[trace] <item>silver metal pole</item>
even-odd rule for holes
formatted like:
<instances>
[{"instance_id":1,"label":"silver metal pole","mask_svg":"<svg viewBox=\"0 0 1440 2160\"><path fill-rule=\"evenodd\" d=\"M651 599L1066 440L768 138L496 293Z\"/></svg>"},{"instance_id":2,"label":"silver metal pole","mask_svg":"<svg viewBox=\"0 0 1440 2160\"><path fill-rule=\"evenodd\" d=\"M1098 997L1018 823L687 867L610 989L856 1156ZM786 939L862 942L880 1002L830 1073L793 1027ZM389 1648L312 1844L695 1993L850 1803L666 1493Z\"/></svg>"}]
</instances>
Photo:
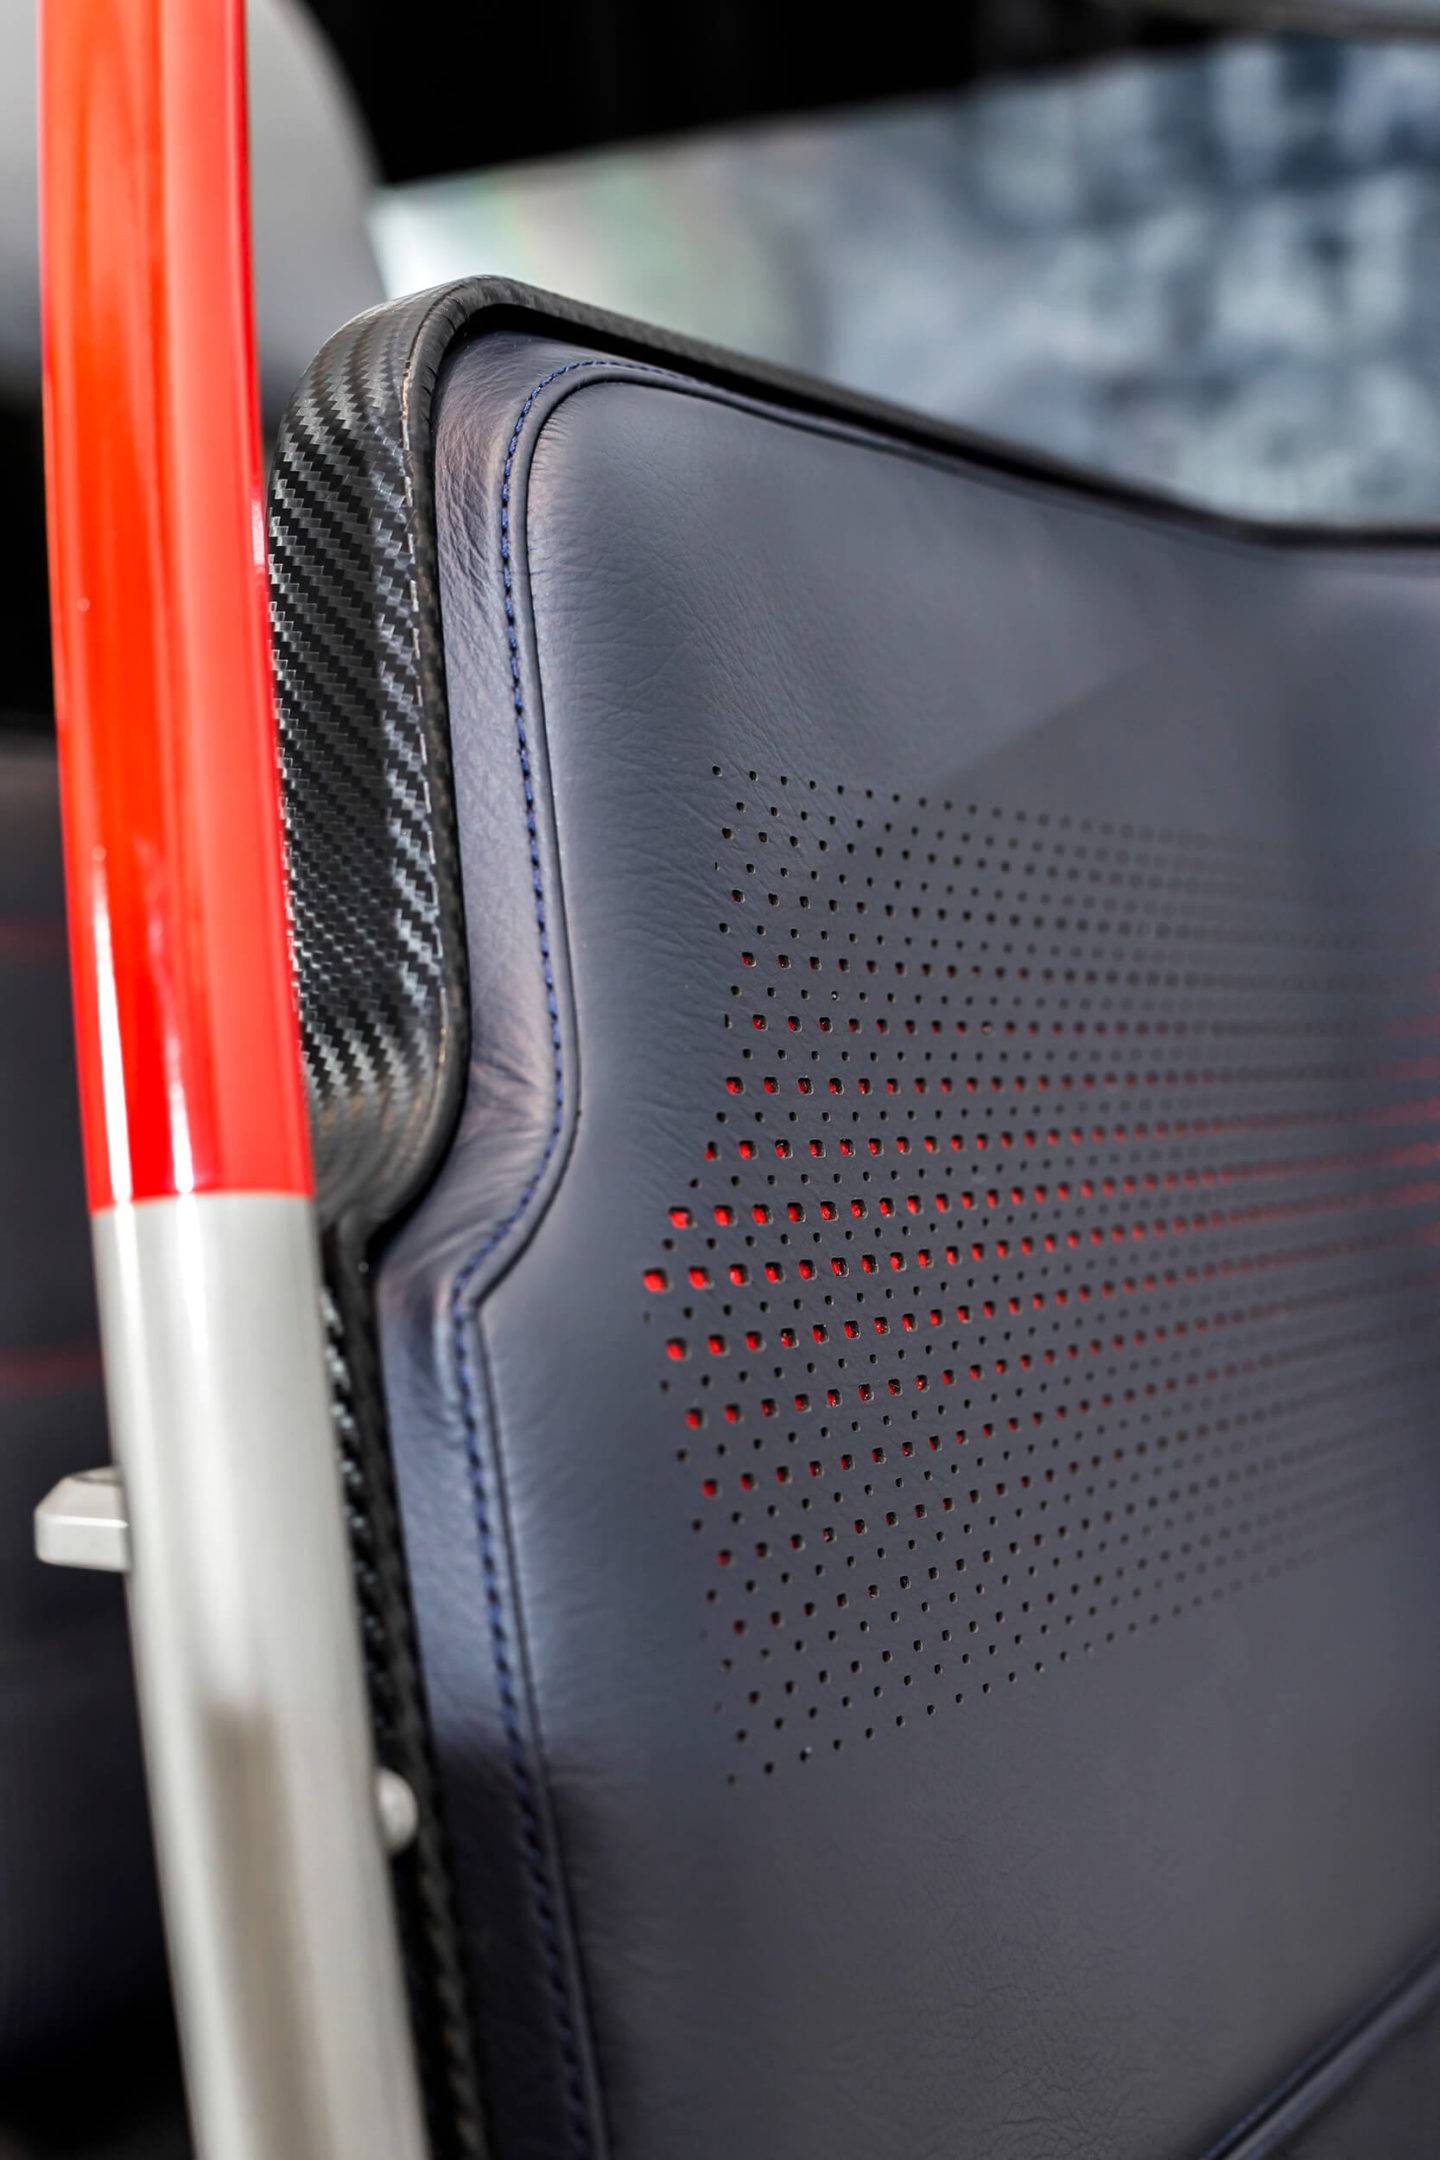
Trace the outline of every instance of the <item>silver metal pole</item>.
<instances>
[{"instance_id":1,"label":"silver metal pole","mask_svg":"<svg viewBox=\"0 0 1440 2160\"><path fill-rule=\"evenodd\" d=\"M193 2123L202 2160L419 2160L424 2142L396 1936L322 1355L313 1212L302 1198L230 1192L119 1205L95 1217L95 1241L110 1416L124 1499L60 1487L50 1530L53 1557L65 1557L71 1516L119 1515L126 1534L83 1528L79 1541L92 1566L128 1557L130 1611L150 1791ZM396 1836L404 1795L384 1794L388 1836Z\"/></svg>"}]
</instances>

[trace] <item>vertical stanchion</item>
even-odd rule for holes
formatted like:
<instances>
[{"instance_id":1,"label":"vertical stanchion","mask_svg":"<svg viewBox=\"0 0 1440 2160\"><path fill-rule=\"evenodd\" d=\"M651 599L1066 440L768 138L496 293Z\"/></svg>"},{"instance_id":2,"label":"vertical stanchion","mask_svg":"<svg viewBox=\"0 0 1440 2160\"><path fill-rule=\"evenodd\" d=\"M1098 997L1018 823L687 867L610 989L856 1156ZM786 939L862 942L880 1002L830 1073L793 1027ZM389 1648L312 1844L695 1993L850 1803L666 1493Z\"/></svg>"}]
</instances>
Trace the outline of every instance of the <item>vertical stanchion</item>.
<instances>
[{"instance_id":1,"label":"vertical stanchion","mask_svg":"<svg viewBox=\"0 0 1440 2160\"><path fill-rule=\"evenodd\" d=\"M412 2160L422 2147L324 1375L309 1155L288 948L268 637L250 285L242 0L41 0L42 244L51 584L77 1041L109 1405L125 1506L131 1619L156 1834L194 2127L203 2160Z\"/></svg>"}]
</instances>

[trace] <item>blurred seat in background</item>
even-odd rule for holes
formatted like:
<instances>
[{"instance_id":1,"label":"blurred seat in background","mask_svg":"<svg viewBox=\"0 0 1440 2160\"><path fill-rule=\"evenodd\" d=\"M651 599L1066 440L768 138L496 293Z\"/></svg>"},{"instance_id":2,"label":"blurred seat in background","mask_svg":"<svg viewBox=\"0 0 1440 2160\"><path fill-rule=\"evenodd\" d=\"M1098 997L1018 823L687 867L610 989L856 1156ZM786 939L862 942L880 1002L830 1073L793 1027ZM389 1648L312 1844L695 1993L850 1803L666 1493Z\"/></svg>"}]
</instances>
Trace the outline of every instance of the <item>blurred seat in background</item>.
<instances>
[{"instance_id":1,"label":"blurred seat in background","mask_svg":"<svg viewBox=\"0 0 1440 2160\"><path fill-rule=\"evenodd\" d=\"M393 294L485 269L792 366L1121 478L1241 515L1282 519L1435 520L1440 504L1440 41L1221 37L1189 48L1015 74L925 96L413 182L386 190L377 206L376 237Z\"/></svg>"}]
</instances>

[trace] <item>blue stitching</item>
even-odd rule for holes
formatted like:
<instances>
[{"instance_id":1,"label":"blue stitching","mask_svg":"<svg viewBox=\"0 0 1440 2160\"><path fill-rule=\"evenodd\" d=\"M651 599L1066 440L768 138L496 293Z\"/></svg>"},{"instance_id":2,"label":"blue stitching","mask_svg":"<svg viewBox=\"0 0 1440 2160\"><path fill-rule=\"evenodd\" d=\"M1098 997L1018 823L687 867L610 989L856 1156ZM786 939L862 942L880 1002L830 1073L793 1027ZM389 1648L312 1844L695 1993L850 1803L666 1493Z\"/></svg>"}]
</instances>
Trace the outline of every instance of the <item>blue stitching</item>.
<instances>
[{"instance_id":1,"label":"blue stitching","mask_svg":"<svg viewBox=\"0 0 1440 2160\"><path fill-rule=\"evenodd\" d=\"M533 893L551 1041L555 1092L551 1124L540 1159L516 1205L456 1277L451 1294L452 1334L494 1662L534 1906L545 1947L546 1968L566 2076L566 2099L574 2152L585 2157L593 2152L577 2033L571 2008L556 1908L549 1885L534 1790L526 1761L511 1651L497 1566L495 1538L480 1451L477 1412L466 1327L465 1293L479 1269L525 1214L543 1179L562 1136L565 1106L562 1035L547 916L539 832L523 696L510 547L510 495L513 466L524 426L541 393L559 377L587 368L618 367L652 375L670 372L617 360L572 361L551 371L535 385L519 411L504 460L499 526L507 639L518 755L524 790Z\"/></svg>"},{"instance_id":2,"label":"blue stitching","mask_svg":"<svg viewBox=\"0 0 1440 2160\"><path fill-rule=\"evenodd\" d=\"M1222 2160L1245 2140L1264 2133L1264 2150L1271 2150L1276 2139L1301 2126L1349 2086L1376 2057L1375 2044L1349 2069L1338 2085L1314 2090L1326 2071L1338 2064L1348 2047L1401 2003L1412 1990L1429 1991L1394 2031L1387 2032L1379 2039L1378 2052L1383 2054L1397 2035L1426 2012L1440 1972L1434 1947L1370 1998L1310 2050L1293 2069L1215 2143L1208 2147L1199 2160Z\"/></svg>"}]
</instances>

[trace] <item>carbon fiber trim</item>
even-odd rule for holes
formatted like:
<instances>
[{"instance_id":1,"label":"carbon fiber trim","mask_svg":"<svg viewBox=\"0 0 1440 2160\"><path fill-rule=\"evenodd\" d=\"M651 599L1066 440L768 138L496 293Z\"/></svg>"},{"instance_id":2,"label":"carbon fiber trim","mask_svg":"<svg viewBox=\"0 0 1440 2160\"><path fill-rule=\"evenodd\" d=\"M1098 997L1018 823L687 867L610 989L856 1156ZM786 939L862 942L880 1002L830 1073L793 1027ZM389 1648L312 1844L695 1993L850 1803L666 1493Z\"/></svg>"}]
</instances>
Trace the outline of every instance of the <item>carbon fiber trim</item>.
<instances>
[{"instance_id":1,"label":"carbon fiber trim","mask_svg":"<svg viewBox=\"0 0 1440 2160\"><path fill-rule=\"evenodd\" d=\"M420 1810L418 1837L394 1870L410 2005L433 2145L437 2154L474 2156L485 2150L470 2015L431 1766L427 1719L390 1468L366 1256L368 1236L402 1204L450 1133L467 1055L466 1002L430 495L428 421L436 368L461 317L452 305L426 300L362 317L342 331L312 364L292 403L275 457L270 499L272 621L293 941L324 1242L325 1319L331 1383L377 1752L412 1785Z\"/></svg>"},{"instance_id":2,"label":"carbon fiber trim","mask_svg":"<svg viewBox=\"0 0 1440 2160\"><path fill-rule=\"evenodd\" d=\"M464 947L459 925L428 454L428 421L436 367L464 311L432 297L358 318L325 347L296 392L277 447L270 494L272 620L294 941L322 1220L332 1222L353 1210L373 1225L401 1204L455 1111L465 1055Z\"/></svg>"}]
</instances>

